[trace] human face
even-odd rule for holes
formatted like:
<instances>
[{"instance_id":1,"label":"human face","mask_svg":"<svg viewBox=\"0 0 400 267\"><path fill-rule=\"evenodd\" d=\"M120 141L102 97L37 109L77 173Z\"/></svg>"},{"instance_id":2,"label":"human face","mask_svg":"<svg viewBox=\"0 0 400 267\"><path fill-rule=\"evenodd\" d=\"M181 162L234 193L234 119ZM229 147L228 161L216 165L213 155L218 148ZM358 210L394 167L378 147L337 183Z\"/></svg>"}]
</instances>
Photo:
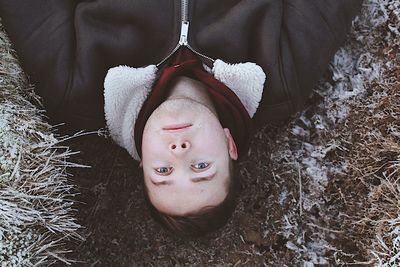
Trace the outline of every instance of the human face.
<instances>
[{"instance_id":1,"label":"human face","mask_svg":"<svg viewBox=\"0 0 400 267\"><path fill-rule=\"evenodd\" d=\"M142 163L145 184L148 190L150 201L159 211L171 215L183 215L199 211L203 208L217 205L223 201L226 196L229 182L229 161L237 159L237 151L232 137L228 129L223 129L216 115L204 105L189 98L178 98L165 101L152 113L145 126L142 143Z\"/></svg>"}]
</instances>

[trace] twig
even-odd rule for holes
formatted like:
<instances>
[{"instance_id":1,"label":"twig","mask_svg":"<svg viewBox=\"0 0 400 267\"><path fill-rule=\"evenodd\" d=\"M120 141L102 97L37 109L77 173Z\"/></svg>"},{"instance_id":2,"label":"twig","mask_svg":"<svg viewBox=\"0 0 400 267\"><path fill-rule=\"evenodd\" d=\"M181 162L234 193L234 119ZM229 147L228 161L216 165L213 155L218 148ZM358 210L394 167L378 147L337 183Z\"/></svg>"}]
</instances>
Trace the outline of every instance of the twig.
<instances>
[{"instance_id":1,"label":"twig","mask_svg":"<svg viewBox=\"0 0 400 267\"><path fill-rule=\"evenodd\" d=\"M302 216L303 212L302 205L303 201L302 200L302 186L301 171L300 166L301 165L297 164L298 168L298 174L299 190L299 206L300 216Z\"/></svg>"}]
</instances>

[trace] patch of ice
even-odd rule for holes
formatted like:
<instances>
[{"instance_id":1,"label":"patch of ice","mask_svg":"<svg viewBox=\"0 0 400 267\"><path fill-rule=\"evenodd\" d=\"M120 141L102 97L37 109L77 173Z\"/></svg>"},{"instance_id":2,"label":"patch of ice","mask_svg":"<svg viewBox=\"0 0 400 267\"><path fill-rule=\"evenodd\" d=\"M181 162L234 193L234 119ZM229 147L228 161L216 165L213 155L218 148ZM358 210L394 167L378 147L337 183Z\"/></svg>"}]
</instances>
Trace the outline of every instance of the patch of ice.
<instances>
[{"instance_id":1,"label":"patch of ice","mask_svg":"<svg viewBox=\"0 0 400 267\"><path fill-rule=\"evenodd\" d=\"M283 206L285 203L287 199L288 193L288 191L286 190L282 191L281 191L278 198L278 203L279 201L280 206Z\"/></svg>"}]
</instances>

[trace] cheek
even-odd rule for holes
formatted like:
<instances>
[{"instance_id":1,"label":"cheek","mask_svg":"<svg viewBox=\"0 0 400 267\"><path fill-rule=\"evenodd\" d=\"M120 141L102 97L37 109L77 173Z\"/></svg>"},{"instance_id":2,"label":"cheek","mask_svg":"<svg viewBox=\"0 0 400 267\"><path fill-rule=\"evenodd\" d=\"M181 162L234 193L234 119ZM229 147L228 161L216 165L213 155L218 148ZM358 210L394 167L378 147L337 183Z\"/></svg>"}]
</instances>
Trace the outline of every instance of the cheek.
<instances>
[{"instance_id":1,"label":"cheek","mask_svg":"<svg viewBox=\"0 0 400 267\"><path fill-rule=\"evenodd\" d=\"M200 149L216 155L220 155L221 153L225 153L227 149L226 140L220 127L216 129L209 129L202 131L200 135L198 135L196 139L196 143L201 144Z\"/></svg>"},{"instance_id":2,"label":"cheek","mask_svg":"<svg viewBox=\"0 0 400 267\"><path fill-rule=\"evenodd\" d=\"M156 155L160 153L162 151L163 143L161 139L158 135L154 133L149 132L143 134L142 145L142 155L143 159L150 157L152 155Z\"/></svg>"}]
</instances>

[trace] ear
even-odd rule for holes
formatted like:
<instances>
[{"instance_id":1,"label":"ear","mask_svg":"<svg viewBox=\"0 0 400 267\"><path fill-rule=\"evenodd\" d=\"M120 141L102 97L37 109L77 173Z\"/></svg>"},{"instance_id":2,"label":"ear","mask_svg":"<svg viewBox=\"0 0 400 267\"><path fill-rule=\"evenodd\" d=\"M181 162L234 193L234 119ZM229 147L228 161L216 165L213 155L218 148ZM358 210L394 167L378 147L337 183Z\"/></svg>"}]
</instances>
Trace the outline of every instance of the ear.
<instances>
[{"instance_id":1,"label":"ear","mask_svg":"<svg viewBox=\"0 0 400 267\"><path fill-rule=\"evenodd\" d=\"M238 158L238 154L236 145L234 140L231 134L229 129L228 128L224 128L224 131L228 141L228 146L229 154L232 160L237 160Z\"/></svg>"},{"instance_id":2,"label":"ear","mask_svg":"<svg viewBox=\"0 0 400 267\"><path fill-rule=\"evenodd\" d=\"M141 159L140 161L139 166L141 169L143 167L143 163Z\"/></svg>"}]
</instances>

